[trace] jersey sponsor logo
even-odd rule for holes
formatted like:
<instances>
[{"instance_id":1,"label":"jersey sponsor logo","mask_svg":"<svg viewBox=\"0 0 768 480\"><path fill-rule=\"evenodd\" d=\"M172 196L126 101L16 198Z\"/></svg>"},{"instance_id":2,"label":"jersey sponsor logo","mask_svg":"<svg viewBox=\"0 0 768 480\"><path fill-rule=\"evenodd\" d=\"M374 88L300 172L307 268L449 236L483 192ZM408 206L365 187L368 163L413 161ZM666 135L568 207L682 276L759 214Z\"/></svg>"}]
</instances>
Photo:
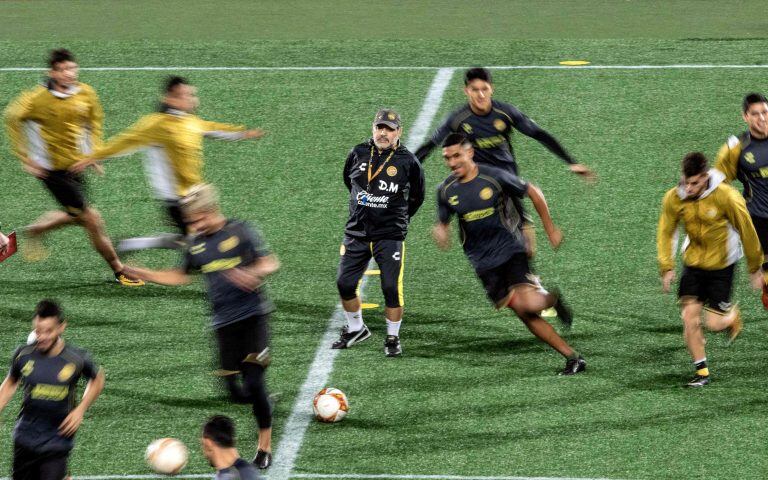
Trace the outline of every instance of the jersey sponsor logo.
<instances>
[{"instance_id":1,"label":"jersey sponsor logo","mask_svg":"<svg viewBox=\"0 0 768 480\"><path fill-rule=\"evenodd\" d=\"M494 207L490 207L485 209L477 210L466 213L462 216L462 219L467 222L475 221L492 216L495 212Z\"/></svg>"},{"instance_id":2,"label":"jersey sponsor logo","mask_svg":"<svg viewBox=\"0 0 768 480\"><path fill-rule=\"evenodd\" d=\"M478 138L474 141L479 148L493 148L504 143L506 138L502 135L496 135L496 136L482 138Z\"/></svg>"},{"instance_id":3,"label":"jersey sponsor logo","mask_svg":"<svg viewBox=\"0 0 768 480\"><path fill-rule=\"evenodd\" d=\"M28 360L23 367L22 366L21 372L23 376L27 377L31 374L34 369L34 360Z\"/></svg>"},{"instance_id":4,"label":"jersey sponsor logo","mask_svg":"<svg viewBox=\"0 0 768 480\"><path fill-rule=\"evenodd\" d=\"M242 261L241 256L236 257L220 259L215 260L206 264L201 267L201 271L204 273L208 273L225 270L231 269L237 267Z\"/></svg>"},{"instance_id":5,"label":"jersey sponsor logo","mask_svg":"<svg viewBox=\"0 0 768 480\"><path fill-rule=\"evenodd\" d=\"M755 159L754 154L751 152L747 152L744 156L745 161L750 164L754 164L756 160Z\"/></svg>"},{"instance_id":6,"label":"jersey sponsor logo","mask_svg":"<svg viewBox=\"0 0 768 480\"><path fill-rule=\"evenodd\" d=\"M238 245L240 240L239 237L233 235L227 239L220 242L218 246L218 250L223 253L233 249Z\"/></svg>"},{"instance_id":7,"label":"jersey sponsor logo","mask_svg":"<svg viewBox=\"0 0 768 480\"><path fill-rule=\"evenodd\" d=\"M204 243L194 245L190 248L190 252L192 255L196 255L204 252L205 250L205 243Z\"/></svg>"},{"instance_id":8,"label":"jersey sponsor logo","mask_svg":"<svg viewBox=\"0 0 768 480\"><path fill-rule=\"evenodd\" d=\"M339 251L340 256L344 256L346 252L346 248L345 245L342 244L340 247L340 253Z\"/></svg>"},{"instance_id":9,"label":"jersey sponsor logo","mask_svg":"<svg viewBox=\"0 0 768 480\"><path fill-rule=\"evenodd\" d=\"M493 195L493 190L489 187L485 187L480 191L479 195L482 200L489 200Z\"/></svg>"},{"instance_id":10,"label":"jersey sponsor logo","mask_svg":"<svg viewBox=\"0 0 768 480\"><path fill-rule=\"evenodd\" d=\"M503 131L507 128L507 124L501 119L495 119L493 123L494 127L499 131Z\"/></svg>"},{"instance_id":11,"label":"jersey sponsor logo","mask_svg":"<svg viewBox=\"0 0 768 480\"><path fill-rule=\"evenodd\" d=\"M390 183L385 182L387 181L379 180L379 189L385 191L392 193L397 193L399 188L399 185L395 183L389 182Z\"/></svg>"},{"instance_id":12,"label":"jersey sponsor logo","mask_svg":"<svg viewBox=\"0 0 768 480\"><path fill-rule=\"evenodd\" d=\"M370 194L366 191L362 191L357 194L357 204L360 205L373 208L387 208L389 201L389 197L385 195L375 196Z\"/></svg>"},{"instance_id":13,"label":"jersey sponsor logo","mask_svg":"<svg viewBox=\"0 0 768 480\"><path fill-rule=\"evenodd\" d=\"M472 127L471 125L467 123L463 123L462 126L462 128L466 133L471 134L472 132Z\"/></svg>"},{"instance_id":14,"label":"jersey sponsor logo","mask_svg":"<svg viewBox=\"0 0 768 480\"><path fill-rule=\"evenodd\" d=\"M396 176L398 171L396 167L393 165L387 168L386 172L388 176L392 177Z\"/></svg>"},{"instance_id":15,"label":"jersey sponsor logo","mask_svg":"<svg viewBox=\"0 0 768 480\"><path fill-rule=\"evenodd\" d=\"M763 167L759 170L761 177L765 178L768 177L768 167Z\"/></svg>"},{"instance_id":16,"label":"jersey sponsor logo","mask_svg":"<svg viewBox=\"0 0 768 480\"><path fill-rule=\"evenodd\" d=\"M69 387L65 386L45 384L37 384L32 389L30 393L32 399L38 400L59 401L64 400L68 395L69 391Z\"/></svg>"},{"instance_id":17,"label":"jersey sponsor logo","mask_svg":"<svg viewBox=\"0 0 768 480\"><path fill-rule=\"evenodd\" d=\"M68 363L58 372L57 379L61 382L65 382L70 379L75 372L76 368L76 365L72 363Z\"/></svg>"}]
</instances>

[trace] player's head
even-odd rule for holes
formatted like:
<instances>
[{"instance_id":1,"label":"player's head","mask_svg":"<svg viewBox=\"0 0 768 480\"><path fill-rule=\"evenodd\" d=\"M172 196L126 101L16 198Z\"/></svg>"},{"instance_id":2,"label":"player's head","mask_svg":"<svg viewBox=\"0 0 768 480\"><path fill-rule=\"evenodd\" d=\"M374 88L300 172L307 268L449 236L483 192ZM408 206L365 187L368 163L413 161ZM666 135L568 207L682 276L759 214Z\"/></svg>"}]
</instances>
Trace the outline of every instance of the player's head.
<instances>
[{"instance_id":1,"label":"player's head","mask_svg":"<svg viewBox=\"0 0 768 480\"><path fill-rule=\"evenodd\" d=\"M43 353L50 351L54 347L65 330L66 324L64 320L62 311L59 305L55 300L45 299L39 302L35 309L33 320L33 327L36 338L36 348Z\"/></svg>"},{"instance_id":2,"label":"player's head","mask_svg":"<svg viewBox=\"0 0 768 480\"><path fill-rule=\"evenodd\" d=\"M209 184L200 184L192 187L187 194L180 200L180 204L184 218L188 225L188 229L193 233L211 234L218 230L221 223L221 216L219 204L218 194L215 188Z\"/></svg>"},{"instance_id":3,"label":"player's head","mask_svg":"<svg viewBox=\"0 0 768 480\"><path fill-rule=\"evenodd\" d=\"M690 198L695 198L701 195L708 186L709 176L708 160L704 154L700 152L690 152L684 156L682 163L683 184L685 189L686 196Z\"/></svg>"},{"instance_id":4,"label":"player's head","mask_svg":"<svg viewBox=\"0 0 768 480\"><path fill-rule=\"evenodd\" d=\"M465 73L464 78L465 87L464 91L468 98L470 104L473 110L484 112L491 110L491 98L493 94L493 84L491 74L488 69L480 67L469 68Z\"/></svg>"},{"instance_id":5,"label":"player's head","mask_svg":"<svg viewBox=\"0 0 768 480\"><path fill-rule=\"evenodd\" d=\"M164 103L175 109L190 113L194 111L199 106L199 100L196 87L192 86L185 78L178 76L170 76L164 82L163 87Z\"/></svg>"},{"instance_id":6,"label":"player's head","mask_svg":"<svg viewBox=\"0 0 768 480\"><path fill-rule=\"evenodd\" d=\"M235 448L235 427L234 423L229 417L222 415L217 415L209 418L202 428L201 442L203 453L206 458L213 467L213 458L222 450Z\"/></svg>"},{"instance_id":7,"label":"player's head","mask_svg":"<svg viewBox=\"0 0 768 480\"><path fill-rule=\"evenodd\" d=\"M54 82L64 87L71 87L78 81L78 65L74 56L68 49L61 48L50 51L48 59L48 64L49 68L48 75Z\"/></svg>"},{"instance_id":8,"label":"player's head","mask_svg":"<svg viewBox=\"0 0 768 480\"><path fill-rule=\"evenodd\" d=\"M471 143L466 136L460 133L450 133L444 140L442 144L442 152L445 163L455 177L461 179L465 178L474 170L475 164L473 160L474 151Z\"/></svg>"},{"instance_id":9,"label":"player's head","mask_svg":"<svg viewBox=\"0 0 768 480\"><path fill-rule=\"evenodd\" d=\"M372 125L372 135L374 143L378 149L386 149L397 145L402 133L402 128L401 119L398 113L391 109L384 109L378 110Z\"/></svg>"},{"instance_id":10,"label":"player's head","mask_svg":"<svg viewBox=\"0 0 768 480\"><path fill-rule=\"evenodd\" d=\"M750 133L760 138L768 137L768 101L764 95L757 93L749 93L744 97L742 107L744 120L748 125Z\"/></svg>"}]
</instances>

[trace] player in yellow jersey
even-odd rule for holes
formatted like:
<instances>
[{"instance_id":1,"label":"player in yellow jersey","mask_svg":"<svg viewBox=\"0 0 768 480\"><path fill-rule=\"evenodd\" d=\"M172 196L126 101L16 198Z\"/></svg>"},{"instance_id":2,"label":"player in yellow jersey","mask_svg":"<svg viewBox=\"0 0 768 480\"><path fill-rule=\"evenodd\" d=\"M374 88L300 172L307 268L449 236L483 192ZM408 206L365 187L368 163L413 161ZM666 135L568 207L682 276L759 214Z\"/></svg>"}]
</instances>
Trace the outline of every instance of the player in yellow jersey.
<instances>
[{"instance_id":1,"label":"player in yellow jersey","mask_svg":"<svg viewBox=\"0 0 768 480\"><path fill-rule=\"evenodd\" d=\"M28 247L26 257L31 260L42 259L46 254L41 242L43 233L66 225L79 224L85 228L94 247L107 262L115 273L116 280L123 285L132 286L143 285L143 282L132 279L122 273L123 266L105 232L103 221L98 211L86 202L83 175L67 170L102 141L103 110L93 87L78 81L78 66L72 53L65 49L57 49L50 53L48 78L45 83L23 93L8 106L5 113L6 125L13 153L20 158L26 171L39 178L65 211L48 211L25 230Z\"/></svg>"},{"instance_id":2,"label":"player in yellow jersey","mask_svg":"<svg viewBox=\"0 0 768 480\"><path fill-rule=\"evenodd\" d=\"M202 156L203 138L214 138L228 140L259 139L265 134L263 130L203 120L193 113L199 104L196 88L182 77L172 76L166 80L163 91L164 95L159 111L142 117L139 121L98 148L87 158L72 167L78 173L88 166L110 157L125 155L140 149L146 150L146 169L157 198L164 203L172 223L179 229L181 234L186 234L186 224L179 205L179 200L187 194L192 186L203 183L202 174L203 160ZM120 242L125 250L153 247L171 247L173 243L168 244L168 238L157 237Z\"/></svg>"},{"instance_id":3,"label":"player in yellow jersey","mask_svg":"<svg viewBox=\"0 0 768 480\"><path fill-rule=\"evenodd\" d=\"M703 325L713 331L727 330L731 342L743 328L739 310L730 301L735 264L742 255L746 255L751 284L756 289L760 289L763 282L761 268L763 253L743 197L735 189L724 183L725 175L716 169L709 170L706 157L702 153L692 152L685 156L682 163L682 179L679 185L669 190L664 196L657 234L658 257L663 289L668 293L675 278L675 255L678 223L683 222L686 235L683 245L683 259L684 267L678 290L684 328L684 338L696 370L696 376L686 385L690 387L702 387L710 382L702 323L702 310L706 310Z\"/></svg>"}]
</instances>

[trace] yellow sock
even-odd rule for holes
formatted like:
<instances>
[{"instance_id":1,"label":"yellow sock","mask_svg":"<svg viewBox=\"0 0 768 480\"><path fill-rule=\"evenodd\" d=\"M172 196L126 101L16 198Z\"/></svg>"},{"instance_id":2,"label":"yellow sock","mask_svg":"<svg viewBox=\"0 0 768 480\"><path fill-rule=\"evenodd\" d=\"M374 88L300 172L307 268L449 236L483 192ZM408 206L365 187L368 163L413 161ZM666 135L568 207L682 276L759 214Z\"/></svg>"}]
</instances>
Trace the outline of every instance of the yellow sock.
<instances>
[{"instance_id":1,"label":"yellow sock","mask_svg":"<svg viewBox=\"0 0 768 480\"><path fill-rule=\"evenodd\" d=\"M709 371L707 367L703 367L705 368L698 369L696 372L697 375L703 376L707 376L709 375Z\"/></svg>"}]
</instances>

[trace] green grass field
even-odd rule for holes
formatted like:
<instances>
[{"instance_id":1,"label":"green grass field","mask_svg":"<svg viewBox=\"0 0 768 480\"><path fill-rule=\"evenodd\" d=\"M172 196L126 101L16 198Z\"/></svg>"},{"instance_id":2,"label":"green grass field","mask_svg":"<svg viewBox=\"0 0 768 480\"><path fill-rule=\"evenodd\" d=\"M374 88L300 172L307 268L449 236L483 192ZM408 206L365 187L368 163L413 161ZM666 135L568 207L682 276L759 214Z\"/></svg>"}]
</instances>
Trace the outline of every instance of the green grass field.
<instances>
[{"instance_id":1,"label":"green grass field","mask_svg":"<svg viewBox=\"0 0 768 480\"><path fill-rule=\"evenodd\" d=\"M744 129L738 109L744 92L765 90L765 68L617 70L495 70L496 97L515 104L555 135L576 158L597 170L599 184L585 185L536 142L518 135L514 139L523 176L541 186L567 241L553 253L540 231L536 267L546 285L559 285L577 315L569 340L589 361L588 373L572 378L556 377L562 358L536 341L510 313L492 311L458 244L448 253L439 252L428 235L435 218L434 189L448 174L436 153L425 164L429 196L409 232L405 282L404 357L383 362L383 309L364 312L374 338L337 356L330 383L348 394L353 410L340 425L310 424L293 472L299 474L508 476L631 479L705 479L764 478L768 472L764 453L768 435L762 366L767 328L757 295L749 290L743 265L738 271L736 294L747 322L742 338L729 348L722 336L711 335L707 346L714 382L702 392L680 388L691 372L675 298L661 293L655 258L655 230L661 195L676 182L680 157L696 149L712 156L728 136ZM439 29L410 3L393 2L388 6L415 29L424 21L424 33L368 39L362 26L348 35L310 33L318 27L302 15L293 23L274 3L266 6L276 23L274 35L257 29L267 21L253 12L255 25L244 25L232 9L190 41L189 30L163 31L166 19L150 6L138 13L114 3L98 3L115 17L61 20L72 28L31 37L35 28L50 29L48 14L32 12L57 2L8 2L0 6L0 17L19 19L0 38L0 68L39 66L46 50L62 42L79 54L81 66L266 66L377 66L554 65L565 59L587 59L597 65L760 64L766 43L759 26L738 15L759 4L743 1L732 17L718 16L713 2L590 2L543 2L542 12L526 11L531 24L505 39L501 20L486 32L461 30L474 17L449 3L429 2L453 12ZM278 309L272 323L274 358L267 382L276 394L274 440L278 441L338 299L334 280L348 204L340 173L349 148L370 135L370 120L381 105L398 109L408 129L423 106L435 69L324 71L183 71L200 89L202 117L262 127L270 134L258 143L207 142L205 177L220 188L226 214L258 224L284 267L268 284ZM109 283L110 271L88 245L83 231L69 227L47 238L54 255L42 263L25 263L19 255L0 265L0 358L7 358L28 333L31 312L40 297L58 297L71 319L67 339L90 350L107 371L107 387L82 426L71 462L73 475L149 474L142 455L151 439L177 436L192 449L186 473L210 473L196 440L204 418L221 412L237 418L242 454L252 456L256 437L248 408L230 404L211 376L213 352L202 285L125 289ZM90 198L103 214L112 238L155 233L164 229L137 155L109 161L105 177L90 176ZM105 108L107 138L154 108L161 79L171 71L81 71L81 80L97 88ZM55 204L35 179L22 172L1 136L0 215L4 231L26 225ZM41 72L0 70L0 108L39 79ZM11 433L20 395L0 416L0 477L10 473ZM433 123L462 101L460 70L456 70ZM131 260L155 267L174 265L177 257L168 253L144 253ZM668 9L666 19L644 31L641 26L653 8ZM521 3L491 4L508 15L510 28L525 22L513 14ZM384 303L375 278L364 292L367 301ZM559 6L584 13L571 23L557 16ZM329 4L294 2L296 10L314 5L326 18ZM691 22L681 20L682 11L702 6ZM534 35L533 25L550 28L548 35ZM113 39L106 27L121 23ZM200 17L203 7L182 14ZM352 23L362 14L341 15Z\"/></svg>"}]
</instances>

